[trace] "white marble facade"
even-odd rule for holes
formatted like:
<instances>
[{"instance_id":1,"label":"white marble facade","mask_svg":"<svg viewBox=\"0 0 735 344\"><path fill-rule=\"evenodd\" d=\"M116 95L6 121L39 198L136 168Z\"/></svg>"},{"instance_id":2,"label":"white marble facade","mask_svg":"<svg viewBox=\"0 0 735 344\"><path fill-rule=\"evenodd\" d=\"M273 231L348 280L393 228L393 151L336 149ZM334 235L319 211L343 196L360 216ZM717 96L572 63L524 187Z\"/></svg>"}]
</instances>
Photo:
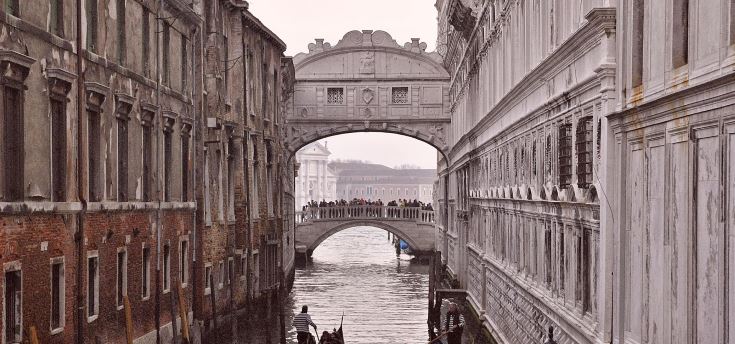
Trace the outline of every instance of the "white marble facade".
<instances>
[{"instance_id":1,"label":"white marble facade","mask_svg":"<svg viewBox=\"0 0 735 344\"><path fill-rule=\"evenodd\" d=\"M299 212L302 207L312 200L319 201L323 200L330 201L336 199L336 186L337 178L328 166L330 152L326 146L319 142L313 142L300 149L295 155L297 164L299 165L297 175L295 179L295 206Z\"/></svg>"},{"instance_id":2,"label":"white marble facade","mask_svg":"<svg viewBox=\"0 0 735 344\"><path fill-rule=\"evenodd\" d=\"M449 87L452 122L448 158L440 160L437 192L439 228L436 239L450 270L468 291L469 300L487 328L500 343L542 343L547 326L553 325L558 343L735 343L735 234L735 47L735 6L731 0L552 0L438 0L439 20L438 50L451 77Z\"/></svg>"}]
</instances>

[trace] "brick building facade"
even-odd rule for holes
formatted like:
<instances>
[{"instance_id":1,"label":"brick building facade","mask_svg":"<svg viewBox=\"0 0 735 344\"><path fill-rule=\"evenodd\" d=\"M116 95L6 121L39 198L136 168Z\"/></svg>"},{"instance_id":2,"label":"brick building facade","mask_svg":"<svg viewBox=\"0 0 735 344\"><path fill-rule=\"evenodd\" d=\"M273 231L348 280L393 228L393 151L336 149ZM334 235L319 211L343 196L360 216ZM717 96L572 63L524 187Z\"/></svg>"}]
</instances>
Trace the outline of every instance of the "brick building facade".
<instances>
[{"instance_id":1,"label":"brick building facade","mask_svg":"<svg viewBox=\"0 0 735 344\"><path fill-rule=\"evenodd\" d=\"M126 342L128 327L137 343L170 342L173 333L182 330L177 322L182 305L191 324L202 324L212 316L204 277L208 266L216 284L228 282L216 290L218 308L236 310L281 285L282 215L280 177L287 169L278 134L284 76L289 70L287 61L282 65L284 44L247 11L246 1L114 0L5 1L0 13L0 67L4 71L0 83L0 256L2 267L2 343L25 342L36 336L41 343ZM126 322L126 299L132 317Z\"/></svg>"}]
</instances>

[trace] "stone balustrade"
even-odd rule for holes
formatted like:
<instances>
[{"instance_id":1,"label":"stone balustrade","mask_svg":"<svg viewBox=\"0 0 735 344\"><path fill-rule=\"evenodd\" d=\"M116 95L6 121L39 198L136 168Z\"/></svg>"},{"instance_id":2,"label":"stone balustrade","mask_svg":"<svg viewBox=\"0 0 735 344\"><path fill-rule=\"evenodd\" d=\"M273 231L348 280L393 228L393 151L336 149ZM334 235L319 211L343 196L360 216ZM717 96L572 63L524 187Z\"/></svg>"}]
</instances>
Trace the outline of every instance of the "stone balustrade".
<instances>
[{"instance_id":1,"label":"stone balustrade","mask_svg":"<svg viewBox=\"0 0 735 344\"><path fill-rule=\"evenodd\" d=\"M418 207L380 206L366 205L361 205L357 206L316 207L315 206L304 211L295 212L295 223L302 223L316 221L353 220L359 219L402 220L412 220L421 223L434 223L435 219L434 210L424 210Z\"/></svg>"}]
</instances>

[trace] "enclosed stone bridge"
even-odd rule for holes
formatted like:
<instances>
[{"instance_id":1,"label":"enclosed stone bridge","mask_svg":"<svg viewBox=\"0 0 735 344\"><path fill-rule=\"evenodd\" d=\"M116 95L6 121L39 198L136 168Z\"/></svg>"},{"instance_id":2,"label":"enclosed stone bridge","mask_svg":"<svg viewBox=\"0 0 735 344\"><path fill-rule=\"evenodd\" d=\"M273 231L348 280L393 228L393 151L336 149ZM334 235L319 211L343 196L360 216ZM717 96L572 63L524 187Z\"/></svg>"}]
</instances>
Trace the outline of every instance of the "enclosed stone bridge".
<instances>
[{"instance_id":1,"label":"enclosed stone bridge","mask_svg":"<svg viewBox=\"0 0 735 344\"><path fill-rule=\"evenodd\" d=\"M286 147L292 154L310 142L338 134L369 131L393 133L415 138L434 146L442 155L447 156L450 128L448 84L450 77L442 65L442 58L435 52L426 52L426 44L415 38L401 46L387 33L383 31L362 30L349 32L334 46L320 38L308 46L309 52L296 55L293 59L295 74L294 88L285 106L286 119L283 127Z\"/></svg>"},{"instance_id":2,"label":"enclosed stone bridge","mask_svg":"<svg viewBox=\"0 0 735 344\"><path fill-rule=\"evenodd\" d=\"M435 249L435 237L434 212L416 207L362 206L342 206L338 207L324 207L312 208L305 211L296 212L296 230L295 237L297 253L310 255L316 247L329 237L334 234L345 229L361 226L370 226L383 229L406 241L416 255L429 253Z\"/></svg>"}]
</instances>

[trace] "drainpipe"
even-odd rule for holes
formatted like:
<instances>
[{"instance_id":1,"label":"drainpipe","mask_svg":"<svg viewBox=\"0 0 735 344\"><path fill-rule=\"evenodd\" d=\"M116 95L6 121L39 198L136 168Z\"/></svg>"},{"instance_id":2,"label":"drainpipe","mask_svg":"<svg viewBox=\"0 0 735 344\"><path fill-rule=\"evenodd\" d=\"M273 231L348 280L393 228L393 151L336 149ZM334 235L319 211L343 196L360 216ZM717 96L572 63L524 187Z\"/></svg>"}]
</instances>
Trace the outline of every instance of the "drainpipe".
<instances>
[{"instance_id":1,"label":"drainpipe","mask_svg":"<svg viewBox=\"0 0 735 344\"><path fill-rule=\"evenodd\" d=\"M161 263L161 231L160 222L161 200L160 184L161 180L160 175L160 141L161 117L160 86L161 82L160 61L161 44L160 37L163 31L162 19L161 15L162 1L158 0L158 5L156 9L156 107L157 105L156 114L157 119L154 123L154 129L156 132L156 147L155 151L156 161L156 177L158 177L156 183L156 193L158 200L158 206L156 210L156 247L157 253L156 272L156 304L155 309L156 315L155 319L156 329L156 343L161 344L160 331L161 323L161 291L160 287Z\"/></svg>"},{"instance_id":2,"label":"drainpipe","mask_svg":"<svg viewBox=\"0 0 735 344\"><path fill-rule=\"evenodd\" d=\"M76 248L76 280L77 288L75 288L76 311L75 340L77 344L84 344L84 292L81 286L83 285L84 237L84 222L86 214L87 204L83 187L83 174L84 170L82 161L83 153L83 133L82 133L85 103L84 88L84 74L82 65L84 59L82 55L82 30L81 26L82 12L82 0L76 0L76 24L77 86L77 155L76 159L77 187L78 198L81 208L77 215L77 219L76 223L77 227L74 237Z\"/></svg>"}]
</instances>

